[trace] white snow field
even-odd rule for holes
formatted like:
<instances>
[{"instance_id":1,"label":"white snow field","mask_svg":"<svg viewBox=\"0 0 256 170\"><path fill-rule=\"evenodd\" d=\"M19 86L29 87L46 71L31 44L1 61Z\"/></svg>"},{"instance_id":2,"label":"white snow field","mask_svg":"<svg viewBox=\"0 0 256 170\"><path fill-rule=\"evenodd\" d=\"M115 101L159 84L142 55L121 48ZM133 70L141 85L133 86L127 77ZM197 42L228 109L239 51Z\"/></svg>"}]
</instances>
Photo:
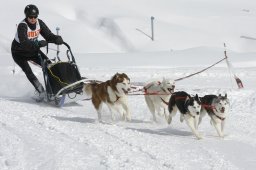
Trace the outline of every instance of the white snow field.
<instances>
[{"instance_id":1,"label":"white snow field","mask_svg":"<svg viewBox=\"0 0 256 170\"><path fill-rule=\"evenodd\" d=\"M256 23L256 2L247 0L210 0L206 1L198 0L124 0L116 1L112 0L40 1L21 1L15 0L6 2L0 6L0 17L1 21L0 36L0 152L0 170L83 170L87 169L168 170L192 170L196 169L209 170L254 170L256 166L256 77L256 40L240 38L240 36L255 37ZM176 91L183 90L191 94L202 96L206 94L227 94L231 104L230 115L227 119L224 138L219 138L214 128L210 123L210 119L206 116L199 127L199 132L203 135L203 139L197 140L185 123L179 123L179 112L169 126L163 117L157 116L158 122L152 122L152 116L147 107L143 95L129 95L128 100L132 118L131 122L124 122L117 113L117 120L112 121L109 111L104 105L103 123L98 123L96 111L90 101L80 101L68 103L61 108L45 103L37 103L30 97L34 95L34 89L18 66L14 65L10 50L10 46L15 34L16 24L24 17L23 12L25 5L33 3L39 7L40 13L39 17L44 20L54 33L56 27L61 27L60 33L65 41L72 47L81 75L91 79L104 81L110 79L116 72L125 73L131 78L131 84L145 83L153 79L161 79L165 77L177 79L199 71L225 57L223 43L227 45L227 54L234 67L235 74L243 81L244 89L238 89L233 77L230 73L225 61L202 73L189 78L176 82ZM155 42L135 29L139 29L150 35L150 16L155 16ZM31 65L38 78L43 82L41 68ZM65 47L61 46L61 56L65 60ZM55 51L50 51L49 58L55 57ZM56 49L55 45L50 47Z\"/></svg>"}]
</instances>

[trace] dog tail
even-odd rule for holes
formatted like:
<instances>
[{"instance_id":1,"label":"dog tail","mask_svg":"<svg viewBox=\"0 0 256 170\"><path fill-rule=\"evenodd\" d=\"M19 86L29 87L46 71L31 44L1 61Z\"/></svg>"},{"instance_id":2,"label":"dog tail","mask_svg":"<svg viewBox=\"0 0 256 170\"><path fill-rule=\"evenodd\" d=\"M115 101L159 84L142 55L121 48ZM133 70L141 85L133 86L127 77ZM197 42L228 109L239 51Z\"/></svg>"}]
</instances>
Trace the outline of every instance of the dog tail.
<instances>
[{"instance_id":1,"label":"dog tail","mask_svg":"<svg viewBox=\"0 0 256 170\"><path fill-rule=\"evenodd\" d=\"M87 96L92 97L92 84L84 84L84 86L83 90Z\"/></svg>"}]
</instances>

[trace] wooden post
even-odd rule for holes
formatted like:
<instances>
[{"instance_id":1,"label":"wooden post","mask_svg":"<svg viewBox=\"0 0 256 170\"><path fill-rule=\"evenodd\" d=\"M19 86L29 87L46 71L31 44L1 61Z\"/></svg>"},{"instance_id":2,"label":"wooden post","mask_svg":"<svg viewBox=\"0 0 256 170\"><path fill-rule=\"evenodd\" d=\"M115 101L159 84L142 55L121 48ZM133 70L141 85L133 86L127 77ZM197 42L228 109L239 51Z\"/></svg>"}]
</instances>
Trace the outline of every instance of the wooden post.
<instances>
[{"instance_id":1,"label":"wooden post","mask_svg":"<svg viewBox=\"0 0 256 170\"><path fill-rule=\"evenodd\" d=\"M226 50L226 45L224 42L224 46L225 50L224 53L227 65L227 66L229 70L231 81L232 88L233 88L232 79L232 73L237 84L239 89L244 88L243 84L240 78L238 78L234 72L232 64L229 62Z\"/></svg>"}]
</instances>

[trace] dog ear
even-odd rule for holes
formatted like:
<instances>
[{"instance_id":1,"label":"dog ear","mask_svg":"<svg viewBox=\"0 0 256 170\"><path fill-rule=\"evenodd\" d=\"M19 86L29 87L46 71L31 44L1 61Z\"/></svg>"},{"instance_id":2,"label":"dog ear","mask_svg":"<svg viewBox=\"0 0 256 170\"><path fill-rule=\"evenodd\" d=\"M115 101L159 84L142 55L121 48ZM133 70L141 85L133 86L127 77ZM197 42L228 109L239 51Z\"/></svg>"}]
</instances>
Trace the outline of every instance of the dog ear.
<instances>
[{"instance_id":1,"label":"dog ear","mask_svg":"<svg viewBox=\"0 0 256 170\"><path fill-rule=\"evenodd\" d=\"M113 76L111 79L113 82L113 80L117 80L119 76L119 73L117 73L114 75Z\"/></svg>"},{"instance_id":2,"label":"dog ear","mask_svg":"<svg viewBox=\"0 0 256 170\"><path fill-rule=\"evenodd\" d=\"M195 97L196 98L198 99L198 94L196 94Z\"/></svg>"},{"instance_id":3,"label":"dog ear","mask_svg":"<svg viewBox=\"0 0 256 170\"><path fill-rule=\"evenodd\" d=\"M130 81L130 79L127 74L123 73L122 72L122 76L128 80Z\"/></svg>"},{"instance_id":4,"label":"dog ear","mask_svg":"<svg viewBox=\"0 0 256 170\"><path fill-rule=\"evenodd\" d=\"M227 98L227 93L225 93L225 98Z\"/></svg>"},{"instance_id":5,"label":"dog ear","mask_svg":"<svg viewBox=\"0 0 256 170\"><path fill-rule=\"evenodd\" d=\"M160 82L160 87L164 87L166 83L166 80L164 76L161 83Z\"/></svg>"},{"instance_id":6,"label":"dog ear","mask_svg":"<svg viewBox=\"0 0 256 170\"><path fill-rule=\"evenodd\" d=\"M117 76L119 73L118 72L114 74L113 77L113 78Z\"/></svg>"},{"instance_id":7,"label":"dog ear","mask_svg":"<svg viewBox=\"0 0 256 170\"><path fill-rule=\"evenodd\" d=\"M198 102L199 100L198 93L197 95L196 93L195 98Z\"/></svg>"},{"instance_id":8,"label":"dog ear","mask_svg":"<svg viewBox=\"0 0 256 170\"><path fill-rule=\"evenodd\" d=\"M198 96L198 94L196 94L196 100L197 100L200 105L201 103L201 97Z\"/></svg>"}]
</instances>

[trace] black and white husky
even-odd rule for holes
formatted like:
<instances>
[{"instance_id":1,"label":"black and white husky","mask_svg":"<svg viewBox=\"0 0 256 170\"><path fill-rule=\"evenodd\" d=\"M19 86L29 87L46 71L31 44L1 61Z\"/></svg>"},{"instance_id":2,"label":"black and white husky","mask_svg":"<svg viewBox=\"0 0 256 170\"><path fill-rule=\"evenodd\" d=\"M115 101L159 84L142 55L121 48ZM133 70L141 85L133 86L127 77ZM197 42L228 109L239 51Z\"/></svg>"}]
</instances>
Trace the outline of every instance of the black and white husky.
<instances>
[{"instance_id":1,"label":"black and white husky","mask_svg":"<svg viewBox=\"0 0 256 170\"><path fill-rule=\"evenodd\" d=\"M201 99L202 107L199 120L199 124L207 112L210 117L211 119L211 122L210 122L215 128L217 132L220 137L224 137L224 127L226 119L229 113L230 103L226 93L225 96L218 95L220 96L212 95L206 95L203 97L199 99Z\"/></svg>"},{"instance_id":2,"label":"black and white husky","mask_svg":"<svg viewBox=\"0 0 256 170\"><path fill-rule=\"evenodd\" d=\"M166 118L166 119L169 125L171 123L172 119L176 114L177 110L179 110L180 114L180 120L182 123L184 119L185 119L188 126L189 126L193 133L197 138L197 139L201 139L202 137L199 133L197 129L198 129L198 125L201 107L201 103L199 98L197 94L193 97L183 91L178 91L180 92L174 92L171 96L168 107L169 113L169 114Z\"/></svg>"}]
</instances>

